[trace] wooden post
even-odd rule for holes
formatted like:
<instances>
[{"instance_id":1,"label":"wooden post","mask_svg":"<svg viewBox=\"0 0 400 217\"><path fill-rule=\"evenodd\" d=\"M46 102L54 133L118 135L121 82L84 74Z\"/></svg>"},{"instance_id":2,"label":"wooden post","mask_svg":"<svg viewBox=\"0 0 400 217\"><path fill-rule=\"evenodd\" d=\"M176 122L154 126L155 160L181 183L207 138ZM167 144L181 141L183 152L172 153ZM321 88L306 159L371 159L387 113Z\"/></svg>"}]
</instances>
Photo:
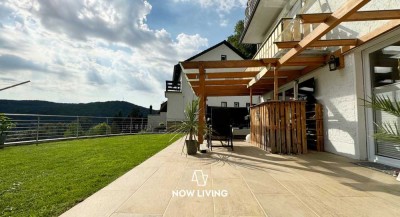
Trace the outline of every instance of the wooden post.
<instances>
[{"instance_id":1,"label":"wooden post","mask_svg":"<svg viewBox=\"0 0 400 217\"><path fill-rule=\"evenodd\" d=\"M277 72L276 67L274 67L274 100L277 101L279 100L278 93L278 85L279 87L278 80L278 70Z\"/></svg>"},{"instance_id":2,"label":"wooden post","mask_svg":"<svg viewBox=\"0 0 400 217\"><path fill-rule=\"evenodd\" d=\"M198 133L198 140L199 144L202 144L203 142L203 137L205 121L205 98L206 100L205 91L205 70L203 65L201 64L200 63L199 70L199 86L200 84L199 93L199 114L198 118L199 122Z\"/></svg>"},{"instance_id":3,"label":"wooden post","mask_svg":"<svg viewBox=\"0 0 400 217\"><path fill-rule=\"evenodd\" d=\"M252 87L250 87L250 108L253 104L252 99L253 96L252 91Z\"/></svg>"}]
</instances>

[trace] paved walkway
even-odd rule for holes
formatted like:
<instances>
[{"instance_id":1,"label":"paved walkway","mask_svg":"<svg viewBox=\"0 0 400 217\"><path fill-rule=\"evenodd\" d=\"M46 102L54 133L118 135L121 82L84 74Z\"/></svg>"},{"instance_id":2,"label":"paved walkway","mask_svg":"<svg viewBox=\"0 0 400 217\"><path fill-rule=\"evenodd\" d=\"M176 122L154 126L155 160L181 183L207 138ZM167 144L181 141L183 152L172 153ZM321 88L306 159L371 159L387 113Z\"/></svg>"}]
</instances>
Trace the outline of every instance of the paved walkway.
<instances>
[{"instance_id":1,"label":"paved walkway","mask_svg":"<svg viewBox=\"0 0 400 217\"><path fill-rule=\"evenodd\" d=\"M182 141L178 141L130 171L106 187L66 212L61 216L109 216L116 217L151 216L300 216L400 216L400 183L391 176L352 164L352 160L327 153L311 153L299 156L286 156L269 154L255 147L250 146L243 142L235 142L235 151L231 152L223 148L215 148L212 153L194 156L181 155ZM185 193L195 192L194 196L188 197ZM214 197L207 195L214 193Z\"/></svg>"}]
</instances>

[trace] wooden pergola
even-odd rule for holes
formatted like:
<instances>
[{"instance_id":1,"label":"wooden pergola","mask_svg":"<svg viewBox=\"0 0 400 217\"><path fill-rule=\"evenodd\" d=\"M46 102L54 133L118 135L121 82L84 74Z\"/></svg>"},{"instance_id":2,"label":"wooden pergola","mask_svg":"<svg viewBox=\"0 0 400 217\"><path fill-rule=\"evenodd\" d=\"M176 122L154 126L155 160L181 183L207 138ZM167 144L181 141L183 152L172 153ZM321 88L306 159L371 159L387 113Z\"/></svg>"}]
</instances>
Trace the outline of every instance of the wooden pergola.
<instances>
[{"instance_id":1,"label":"wooden pergola","mask_svg":"<svg viewBox=\"0 0 400 217\"><path fill-rule=\"evenodd\" d=\"M343 6L333 13L307 14L301 14L297 16L303 23L319 23L318 26L300 41L287 41L275 42L278 48L283 49L289 49L281 58L270 58L247 60L205 61L197 61L181 62L181 67L186 70L195 71L186 73L187 78L195 93L199 98L200 103L199 122L199 142L203 143L203 131L205 124L205 120L206 98L210 96L250 96L250 101L253 95L260 95L273 90L274 92L274 100L278 100L278 87L292 81L324 65L328 62L331 55L339 57L340 61L340 68L344 67L344 61L343 54L379 36L400 26L400 10L357 11L371 0L349 0ZM320 40L323 36L342 22L370 21L373 20L389 20L388 22L365 35L358 38L348 39L338 39ZM337 47L341 48L327 55L322 55L306 56L301 53L307 49L321 47ZM260 70L252 71L245 70L249 68L260 68ZM217 69L232 69L228 72L222 72Z\"/></svg>"}]
</instances>

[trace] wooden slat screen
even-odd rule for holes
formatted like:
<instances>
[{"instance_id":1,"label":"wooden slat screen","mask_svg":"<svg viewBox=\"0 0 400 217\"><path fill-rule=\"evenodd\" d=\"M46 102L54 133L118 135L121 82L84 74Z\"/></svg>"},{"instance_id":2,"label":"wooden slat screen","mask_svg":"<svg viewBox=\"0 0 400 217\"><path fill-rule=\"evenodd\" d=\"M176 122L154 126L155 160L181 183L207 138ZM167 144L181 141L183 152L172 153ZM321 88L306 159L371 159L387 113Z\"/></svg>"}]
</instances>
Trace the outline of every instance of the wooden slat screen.
<instances>
[{"instance_id":1,"label":"wooden slat screen","mask_svg":"<svg viewBox=\"0 0 400 217\"><path fill-rule=\"evenodd\" d=\"M272 101L251 107L250 113L251 119L251 140L252 144L265 150L269 149L271 153L294 154L303 154L307 153L306 123L305 106L305 101Z\"/></svg>"}]
</instances>

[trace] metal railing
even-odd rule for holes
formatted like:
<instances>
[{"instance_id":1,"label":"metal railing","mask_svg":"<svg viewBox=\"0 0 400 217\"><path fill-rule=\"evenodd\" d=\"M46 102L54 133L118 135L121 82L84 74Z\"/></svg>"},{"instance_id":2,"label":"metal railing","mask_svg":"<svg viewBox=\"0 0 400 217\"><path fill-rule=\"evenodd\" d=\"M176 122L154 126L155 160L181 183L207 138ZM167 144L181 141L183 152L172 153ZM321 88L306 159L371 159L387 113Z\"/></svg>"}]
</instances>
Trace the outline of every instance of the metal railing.
<instances>
[{"instance_id":1,"label":"metal railing","mask_svg":"<svg viewBox=\"0 0 400 217\"><path fill-rule=\"evenodd\" d=\"M36 142L78 138L117 135L133 134L141 132L148 132L147 123L147 118L114 117L74 116L52 115L17 114L7 114L6 112L5 116L9 117L16 126L7 132L6 145L12 145Z\"/></svg>"},{"instance_id":2,"label":"metal railing","mask_svg":"<svg viewBox=\"0 0 400 217\"><path fill-rule=\"evenodd\" d=\"M169 92L180 92L181 90L181 82L166 81L166 91Z\"/></svg>"}]
</instances>

